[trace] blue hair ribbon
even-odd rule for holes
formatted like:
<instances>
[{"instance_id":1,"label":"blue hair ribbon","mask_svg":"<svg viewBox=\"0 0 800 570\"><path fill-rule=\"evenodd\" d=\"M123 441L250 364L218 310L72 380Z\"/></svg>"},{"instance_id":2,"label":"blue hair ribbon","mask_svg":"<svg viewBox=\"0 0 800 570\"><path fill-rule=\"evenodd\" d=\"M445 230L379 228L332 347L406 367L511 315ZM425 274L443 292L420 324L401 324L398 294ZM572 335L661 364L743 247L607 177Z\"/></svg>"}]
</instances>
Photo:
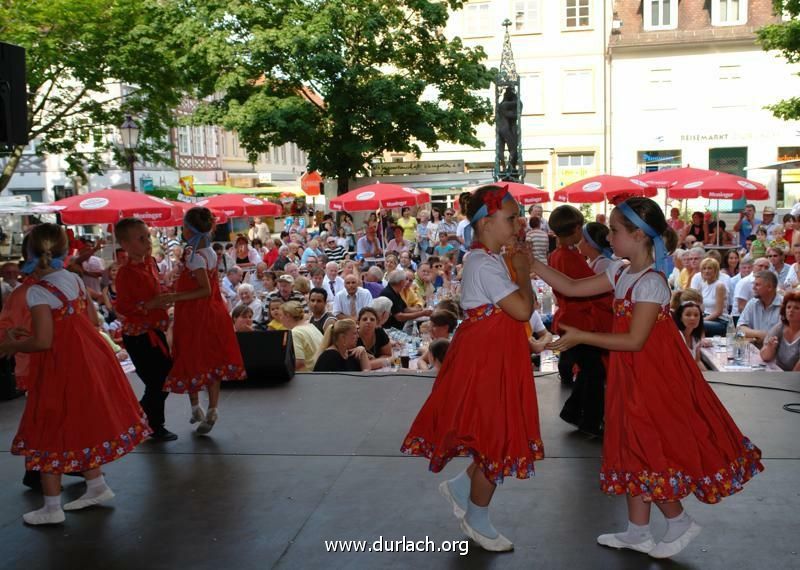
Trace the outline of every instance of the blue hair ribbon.
<instances>
[{"instance_id":1,"label":"blue hair ribbon","mask_svg":"<svg viewBox=\"0 0 800 570\"><path fill-rule=\"evenodd\" d=\"M617 206L617 207L629 221L643 231L646 235L652 239L655 249L655 266L656 270L666 275L667 261L668 255L665 244L660 234L643 220L627 203L623 202Z\"/></svg>"},{"instance_id":2,"label":"blue hair ribbon","mask_svg":"<svg viewBox=\"0 0 800 570\"><path fill-rule=\"evenodd\" d=\"M213 236L211 232L201 232L193 226L184 218L184 225L194 234L186 240L192 251L190 260L193 260L198 247L204 239L209 244Z\"/></svg>"},{"instance_id":3,"label":"blue hair ribbon","mask_svg":"<svg viewBox=\"0 0 800 570\"><path fill-rule=\"evenodd\" d=\"M599 251L600 251L603 256L609 259L613 259L613 252L610 248L606 247L604 248L599 246L592 238L589 233L587 229L587 225L584 225L582 229L583 238L590 246Z\"/></svg>"},{"instance_id":4,"label":"blue hair ribbon","mask_svg":"<svg viewBox=\"0 0 800 570\"><path fill-rule=\"evenodd\" d=\"M20 267L20 272L27 275L32 274L37 268L40 258L41 257L33 255L29 250L26 262ZM53 269L64 269L64 263L65 255L61 256L52 258L50 262L49 267Z\"/></svg>"}]
</instances>

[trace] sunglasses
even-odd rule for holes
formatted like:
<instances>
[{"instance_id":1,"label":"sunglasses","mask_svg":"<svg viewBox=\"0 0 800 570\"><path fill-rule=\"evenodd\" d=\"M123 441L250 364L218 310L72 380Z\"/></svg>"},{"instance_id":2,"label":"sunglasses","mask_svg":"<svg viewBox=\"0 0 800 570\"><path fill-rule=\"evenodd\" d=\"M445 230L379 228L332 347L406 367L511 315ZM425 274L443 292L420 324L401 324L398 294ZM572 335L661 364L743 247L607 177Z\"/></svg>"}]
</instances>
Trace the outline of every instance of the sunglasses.
<instances>
[{"instance_id":1,"label":"sunglasses","mask_svg":"<svg viewBox=\"0 0 800 570\"><path fill-rule=\"evenodd\" d=\"M445 215L448 216L452 216L453 214L453 212L446 212Z\"/></svg>"}]
</instances>

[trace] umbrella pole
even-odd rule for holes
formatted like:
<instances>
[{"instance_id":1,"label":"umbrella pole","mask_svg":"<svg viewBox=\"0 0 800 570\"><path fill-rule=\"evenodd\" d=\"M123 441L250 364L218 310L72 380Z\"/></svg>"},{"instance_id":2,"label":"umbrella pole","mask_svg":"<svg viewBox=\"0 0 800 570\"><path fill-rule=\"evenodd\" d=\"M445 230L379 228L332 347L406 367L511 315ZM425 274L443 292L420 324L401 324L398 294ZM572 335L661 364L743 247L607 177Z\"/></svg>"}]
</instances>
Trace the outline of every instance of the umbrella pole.
<instances>
[{"instance_id":1,"label":"umbrella pole","mask_svg":"<svg viewBox=\"0 0 800 570\"><path fill-rule=\"evenodd\" d=\"M719 203L719 199L717 199L716 204L716 224L717 222L716 230L715 235L716 233L716 245L719 246L720 244L720 230L719 209L720 205Z\"/></svg>"}]
</instances>

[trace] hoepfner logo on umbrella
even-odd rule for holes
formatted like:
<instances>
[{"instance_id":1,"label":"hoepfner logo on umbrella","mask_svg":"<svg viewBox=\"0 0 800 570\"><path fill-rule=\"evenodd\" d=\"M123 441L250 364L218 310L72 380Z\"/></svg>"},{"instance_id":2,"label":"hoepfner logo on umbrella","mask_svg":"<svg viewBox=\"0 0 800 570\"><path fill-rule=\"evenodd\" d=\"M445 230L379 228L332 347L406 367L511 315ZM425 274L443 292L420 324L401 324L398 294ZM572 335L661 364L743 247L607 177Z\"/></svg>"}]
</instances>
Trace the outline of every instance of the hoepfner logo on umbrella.
<instances>
[{"instance_id":1,"label":"hoepfner logo on umbrella","mask_svg":"<svg viewBox=\"0 0 800 570\"><path fill-rule=\"evenodd\" d=\"M360 193L356 196L356 200L361 201L363 201L371 199L375 197L375 193L371 191L368 191Z\"/></svg>"},{"instance_id":2,"label":"hoepfner logo on umbrella","mask_svg":"<svg viewBox=\"0 0 800 570\"><path fill-rule=\"evenodd\" d=\"M598 190L602 187L602 183L597 181L595 181L586 184L582 186L582 191L589 192L593 192Z\"/></svg>"},{"instance_id":3,"label":"hoepfner logo on umbrella","mask_svg":"<svg viewBox=\"0 0 800 570\"><path fill-rule=\"evenodd\" d=\"M690 189L697 188L703 185L705 183L702 181L694 181L696 182L692 182L685 184L684 188Z\"/></svg>"},{"instance_id":4,"label":"hoepfner logo on umbrella","mask_svg":"<svg viewBox=\"0 0 800 570\"><path fill-rule=\"evenodd\" d=\"M748 181L744 180L740 180L736 182L742 187L749 190L756 190L757 188L756 186Z\"/></svg>"},{"instance_id":5,"label":"hoepfner logo on umbrella","mask_svg":"<svg viewBox=\"0 0 800 570\"><path fill-rule=\"evenodd\" d=\"M421 192L419 190L412 188L407 187L403 187L402 190L407 193L414 195L419 195Z\"/></svg>"},{"instance_id":6,"label":"hoepfner logo on umbrella","mask_svg":"<svg viewBox=\"0 0 800 570\"><path fill-rule=\"evenodd\" d=\"M90 210L102 208L109 204L109 200L107 198L99 197L94 198L90 198L83 200L79 204L80 209L88 209Z\"/></svg>"},{"instance_id":7,"label":"hoepfner logo on umbrella","mask_svg":"<svg viewBox=\"0 0 800 570\"><path fill-rule=\"evenodd\" d=\"M251 205L263 205L264 203L263 201L257 198L244 198L243 201L244 202Z\"/></svg>"},{"instance_id":8,"label":"hoepfner logo on umbrella","mask_svg":"<svg viewBox=\"0 0 800 570\"><path fill-rule=\"evenodd\" d=\"M203 200L196 202L196 206L205 206L208 202L208 200L206 199L204 200Z\"/></svg>"}]
</instances>

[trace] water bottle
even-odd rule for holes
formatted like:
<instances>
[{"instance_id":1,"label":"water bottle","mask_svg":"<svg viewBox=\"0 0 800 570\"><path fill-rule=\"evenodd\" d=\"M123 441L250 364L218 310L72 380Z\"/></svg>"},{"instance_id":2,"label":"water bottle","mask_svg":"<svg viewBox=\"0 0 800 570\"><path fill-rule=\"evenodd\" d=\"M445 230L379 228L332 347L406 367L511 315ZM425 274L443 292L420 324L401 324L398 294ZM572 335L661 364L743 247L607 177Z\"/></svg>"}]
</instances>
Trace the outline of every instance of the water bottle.
<instances>
[{"instance_id":1,"label":"water bottle","mask_svg":"<svg viewBox=\"0 0 800 570\"><path fill-rule=\"evenodd\" d=\"M551 315L552 313L553 300L552 295L552 291L549 286L545 286L542 290L541 301L542 315Z\"/></svg>"},{"instance_id":2,"label":"water bottle","mask_svg":"<svg viewBox=\"0 0 800 570\"><path fill-rule=\"evenodd\" d=\"M418 338L419 336L419 329L418 325L416 321L413 321L411 332L412 339L414 338Z\"/></svg>"},{"instance_id":3,"label":"water bottle","mask_svg":"<svg viewBox=\"0 0 800 570\"><path fill-rule=\"evenodd\" d=\"M747 343L745 335L741 327L736 330L734 345L734 363L738 365L744 364L747 347Z\"/></svg>"},{"instance_id":4,"label":"water bottle","mask_svg":"<svg viewBox=\"0 0 800 570\"><path fill-rule=\"evenodd\" d=\"M732 318L728 322L726 330L726 345L729 358L734 356L734 345L736 338L737 331Z\"/></svg>"}]
</instances>

